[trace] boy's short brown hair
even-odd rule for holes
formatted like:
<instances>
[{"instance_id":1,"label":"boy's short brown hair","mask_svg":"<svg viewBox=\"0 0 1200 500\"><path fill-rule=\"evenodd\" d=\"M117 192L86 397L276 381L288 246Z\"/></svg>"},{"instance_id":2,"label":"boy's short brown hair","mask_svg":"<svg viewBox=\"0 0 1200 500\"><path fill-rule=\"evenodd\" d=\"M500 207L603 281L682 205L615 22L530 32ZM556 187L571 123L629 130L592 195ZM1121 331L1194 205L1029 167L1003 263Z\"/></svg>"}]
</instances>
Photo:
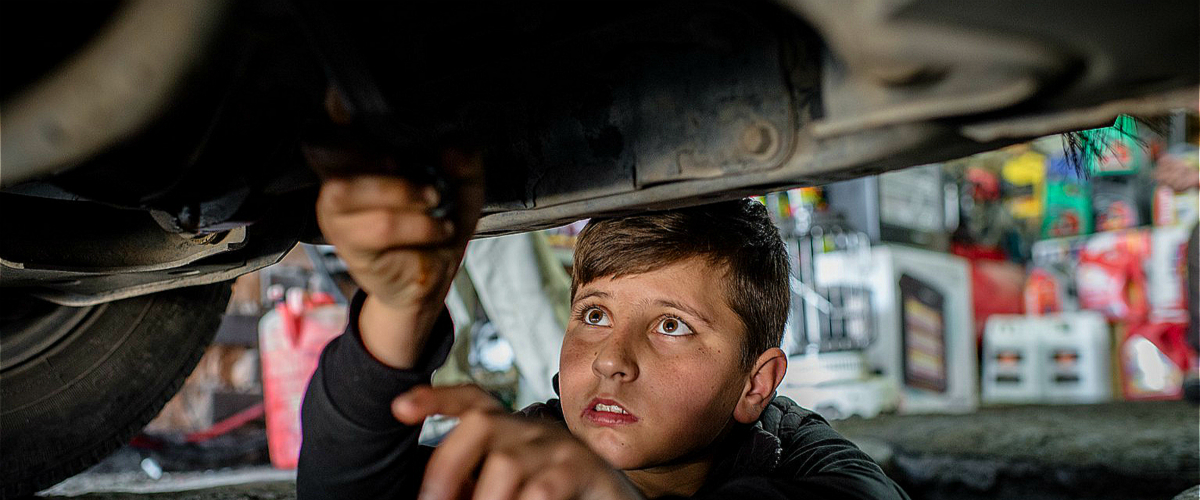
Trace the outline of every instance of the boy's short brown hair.
<instances>
[{"instance_id":1,"label":"boy's short brown hair","mask_svg":"<svg viewBox=\"0 0 1200 500\"><path fill-rule=\"evenodd\" d=\"M789 259L781 239L764 206L752 200L744 199L699 206L618 217L593 218L581 232L575 247L571 294L572 301L579 287L596 279L643 273L694 257L704 258L712 265L726 267L725 293L730 307L741 319L746 335L740 359L743 369L749 369L760 354L770 348L779 346L788 316L790 298L789 287Z\"/></svg>"}]
</instances>

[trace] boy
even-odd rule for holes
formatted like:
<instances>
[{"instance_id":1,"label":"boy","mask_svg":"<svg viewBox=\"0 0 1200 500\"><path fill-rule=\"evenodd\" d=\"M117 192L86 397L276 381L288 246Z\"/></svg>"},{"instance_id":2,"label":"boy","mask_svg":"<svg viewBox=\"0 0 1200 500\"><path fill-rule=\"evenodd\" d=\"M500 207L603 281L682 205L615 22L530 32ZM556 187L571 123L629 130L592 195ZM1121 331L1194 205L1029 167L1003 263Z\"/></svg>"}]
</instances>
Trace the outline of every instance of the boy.
<instances>
[{"instance_id":1,"label":"boy","mask_svg":"<svg viewBox=\"0 0 1200 500\"><path fill-rule=\"evenodd\" d=\"M478 182L460 182L455 220L447 223L426 215L439 202L436 192L396 178L364 177L326 182L318 202L318 217L327 239L335 245L363 290L354 299L347 333L327 346L303 404L304 441L297 478L299 499L357 498L488 499L628 499L674 497L733 498L907 498L868 457L831 429L820 417L773 393L786 370L786 357L778 347L788 312L788 261L781 241L763 206L745 200L620 218L594 219L578 238L572 287L573 312L563 341L557 385L561 398L527 408L518 416L507 415L477 387L428 388L429 374L445 359L454 331L441 305L480 210L481 190ZM458 415L460 423L435 450L416 445L421 421L432 414ZM448 171L464 179L479 175L478 160L450 153L442 159Z\"/></svg>"}]
</instances>

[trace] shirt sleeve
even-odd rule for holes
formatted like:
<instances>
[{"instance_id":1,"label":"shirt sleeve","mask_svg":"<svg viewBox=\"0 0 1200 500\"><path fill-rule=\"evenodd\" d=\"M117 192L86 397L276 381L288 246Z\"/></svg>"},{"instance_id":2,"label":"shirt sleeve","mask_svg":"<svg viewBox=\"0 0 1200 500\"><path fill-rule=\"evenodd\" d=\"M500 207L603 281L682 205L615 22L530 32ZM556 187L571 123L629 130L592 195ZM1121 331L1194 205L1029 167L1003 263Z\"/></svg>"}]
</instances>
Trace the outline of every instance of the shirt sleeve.
<instances>
[{"instance_id":1,"label":"shirt sleeve","mask_svg":"<svg viewBox=\"0 0 1200 500\"><path fill-rule=\"evenodd\" d=\"M431 449L417 445L420 427L401 424L391 415L390 404L393 398L417 385L429 384L432 372L445 361L453 341L453 326L445 310L438 320L414 369L402 370L386 366L371 355L363 344L357 324L366 295L360 291L352 299L346 331L328 344L321 354L318 366L309 384L301 409L303 439L297 471L297 498L301 500L318 500L338 498L415 498Z\"/></svg>"}]
</instances>

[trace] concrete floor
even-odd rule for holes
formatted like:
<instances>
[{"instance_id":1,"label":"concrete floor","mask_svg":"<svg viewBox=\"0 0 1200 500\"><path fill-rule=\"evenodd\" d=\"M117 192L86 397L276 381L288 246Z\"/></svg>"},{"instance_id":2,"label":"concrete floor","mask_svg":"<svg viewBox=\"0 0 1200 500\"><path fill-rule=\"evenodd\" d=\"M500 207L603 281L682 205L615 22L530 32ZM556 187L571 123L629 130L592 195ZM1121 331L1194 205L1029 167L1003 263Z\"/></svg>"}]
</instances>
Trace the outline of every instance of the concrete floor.
<instances>
[{"instance_id":1,"label":"concrete floor","mask_svg":"<svg viewBox=\"0 0 1200 500\"><path fill-rule=\"evenodd\" d=\"M1170 499L1200 482L1200 409L1191 404L1178 401L1059 406L1016 406L985 408L971 415L945 416L886 416L878 419L835 422L835 427L870 453L916 499L1111 499L1115 500Z\"/></svg>"},{"instance_id":2,"label":"concrete floor","mask_svg":"<svg viewBox=\"0 0 1200 500\"><path fill-rule=\"evenodd\" d=\"M254 466L192 472L167 472L151 475L141 470L135 471L103 472L89 471L75 476L43 492L39 496L52 499L134 499L143 500L152 498L159 499L289 499L295 497L295 471L277 470L267 466Z\"/></svg>"},{"instance_id":3,"label":"concrete floor","mask_svg":"<svg viewBox=\"0 0 1200 500\"><path fill-rule=\"evenodd\" d=\"M1200 490L1190 489L1200 483L1200 409L1183 401L1074 406L1020 406L985 408L972 415L886 416L870 420L835 421L835 427L874 457L916 500L973 499L1070 500L1200 499ZM168 472L153 480L145 471L97 468L73 478L41 494L50 499L131 500L163 499L186 500L219 500L232 499L279 500L295 498L293 474L258 466L202 472Z\"/></svg>"},{"instance_id":4,"label":"concrete floor","mask_svg":"<svg viewBox=\"0 0 1200 500\"><path fill-rule=\"evenodd\" d=\"M165 500L288 500L296 499L294 482L268 482L231 485L176 492L137 493L122 492L91 493L78 496L51 496L46 498L62 499L91 500L146 500L150 499Z\"/></svg>"}]
</instances>

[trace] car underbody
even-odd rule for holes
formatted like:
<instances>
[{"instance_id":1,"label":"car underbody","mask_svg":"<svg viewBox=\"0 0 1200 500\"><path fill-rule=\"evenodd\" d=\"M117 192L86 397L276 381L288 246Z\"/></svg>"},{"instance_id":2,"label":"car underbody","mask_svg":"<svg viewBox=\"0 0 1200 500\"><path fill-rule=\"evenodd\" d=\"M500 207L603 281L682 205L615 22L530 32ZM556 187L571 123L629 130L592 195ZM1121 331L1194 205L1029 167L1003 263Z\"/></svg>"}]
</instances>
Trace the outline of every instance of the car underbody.
<instances>
[{"instance_id":1,"label":"car underbody","mask_svg":"<svg viewBox=\"0 0 1200 500\"><path fill-rule=\"evenodd\" d=\"M594 216L689 205L850 178L959 157L1040 136L1108 125L1119 113L1150 117L1180 108L1196 109L1200 80L1199 8L1194 0L1170 0L1139 10L1117 1L780 0L776 2L382 2L131 0L79 3L67 12L56 2L7 3L0 25L5 54L0 184L0 288L12 304L48 303L79 308L226 281L277 261L299 241L321 242L312 209L322 175L384 173L437 183L440 174L427 166L440 147L471 148L485 161L487 199L477 238L551 227ZM35 329L12 333L44 307L23 307L6 317L4 375L10 377L72 332ZM342 170L314 172L320 157ZM19 495L49 479L24 483Z\"/></svg>"},{"instance_id":2,"label":"car underbody","mask_svg":"<svg viewBox=\"0 0 1200 500\"><path fill-rule=\"evenodd\" d=\"M1196 104L1197 87L1195 37L1194 3L1174 2L1152 11L1128 9L1120 2L839 2L795 0L777 3L429 3L330 5L283 2L131 2L93 8L96 18L66 23L52 8L32 6L4 33L8 47L25 38L78 40L83 45L25 54L6 72L3 197L7 213L0 255L6 288L24 288L57 303L83 305L183 286L225 280L271 262L298 240L317 240L310 211L318 179L305 164L302 146L314 148L364 135L405 135L388 145L418 163L426 145L452 138L484 152L488 202L477 235L486 236L550 227L594 215L684 205L848 178L955 157L1046 134L1105 125L1118 113L1149 115ZM350 96L368 86L388 101L385 127L330 127L324 104L329 88ZM405 167L395 173L418 175L420 169Z\"/></svg>"}]
</instances>

